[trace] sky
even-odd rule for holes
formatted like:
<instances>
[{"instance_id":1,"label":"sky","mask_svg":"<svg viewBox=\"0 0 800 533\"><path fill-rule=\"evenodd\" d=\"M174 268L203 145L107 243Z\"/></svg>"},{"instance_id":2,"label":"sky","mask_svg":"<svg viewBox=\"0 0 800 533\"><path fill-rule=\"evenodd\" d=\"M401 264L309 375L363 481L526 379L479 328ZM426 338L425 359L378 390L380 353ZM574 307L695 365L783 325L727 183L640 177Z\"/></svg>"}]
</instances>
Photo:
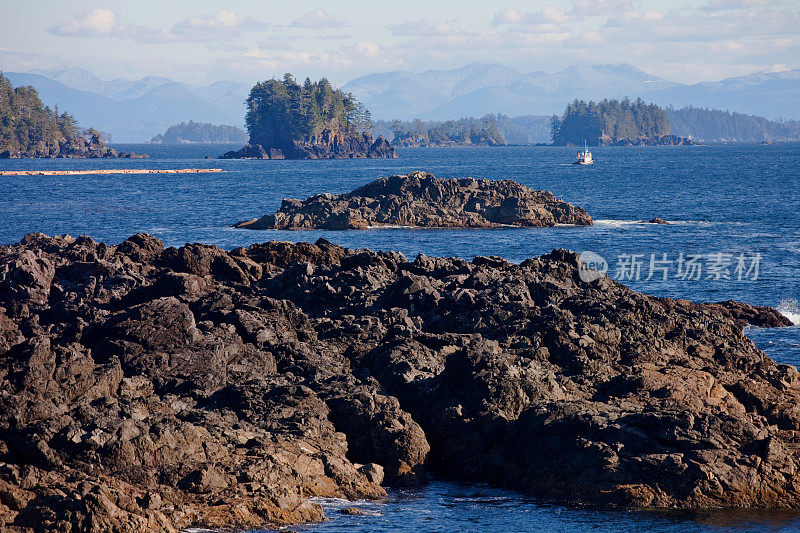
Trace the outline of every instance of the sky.
<instances>
[{"instance_id":1,"label":"sky","mask_svg":"<svg viewBox=\"0 0 800 533\"><path fill-rule=\"evenodd\" d=\"M629 63L661 78L684 83L710 81L762 71L778 71L800 67L800 0L739 0L661 1L647 0L497 1L477 0L287 1L140 0L136 1L58 0L0 0L0 69L17 72L66 66L86 68L105 80L160 75L199 86L221 79L251 82L291 72L298 78L326 76L337 85L373 72L456 68L471 62L501 63L523 72L554 72L575 64Z\"/></svg>"}]
</instances>

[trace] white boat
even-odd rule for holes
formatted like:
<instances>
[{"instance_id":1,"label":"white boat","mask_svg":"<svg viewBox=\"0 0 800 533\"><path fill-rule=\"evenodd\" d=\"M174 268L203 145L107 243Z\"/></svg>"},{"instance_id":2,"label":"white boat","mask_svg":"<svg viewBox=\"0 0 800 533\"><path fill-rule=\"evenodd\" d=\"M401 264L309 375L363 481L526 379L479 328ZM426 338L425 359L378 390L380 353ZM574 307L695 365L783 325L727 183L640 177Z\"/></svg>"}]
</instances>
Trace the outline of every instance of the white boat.
<instances>
[{"instance_id":1,"label":"white boat","mask_svg":"<svg viewBox=\"0 0 800 533\"><path fill-rule=\"evenodd\" d=\"M584 152L577 152L576 160L572 164L589 165L594 164L594 161L591 152L588 151L588 147L585 140Z\"/></svg>"}]
</instances>

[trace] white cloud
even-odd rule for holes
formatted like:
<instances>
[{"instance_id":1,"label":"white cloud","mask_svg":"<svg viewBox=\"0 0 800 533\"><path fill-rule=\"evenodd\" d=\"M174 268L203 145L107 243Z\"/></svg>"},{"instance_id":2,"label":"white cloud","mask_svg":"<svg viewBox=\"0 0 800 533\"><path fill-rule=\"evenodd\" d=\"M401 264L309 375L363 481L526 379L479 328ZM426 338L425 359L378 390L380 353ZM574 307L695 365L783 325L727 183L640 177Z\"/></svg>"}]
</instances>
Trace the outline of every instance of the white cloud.
<instances>
[{"instance_id":1,"label":"white cloud","mask_svg":"<svg viewBox=\"0 0 800 533\"><path fill-rule=\"evenodd\" d=\"M394 24L387 26L393 35L404 36L452 36L462 34L461 30L452 24L445 22L439 22L420 20L415 22L407 22L399 24Z\"/></svg>"},{"instance_id":2,"label":"white cloud","mask_svg":"<svg viewBox=\"0 0 800 533\"><path fill-rule=\"evenodd\" d=\"M607 19L606 26L611 27L615 27L636 26L644 24L664 20L664 13L657 11L629 11L619 15L610 17Z\"/></svg>"},{"instance_id":3,"label":"white cloud","mask_svg":"<svg viewBox=\"0 0 800 533\"><path fill-rule=\"evenodd\" d=\"M348 33L340 33L336 34L329 34L317 36L316 38L322 40L342 40L349 39L353 38L353 35Z\"/></svg>"},{"instance_id":4,"label":"white cloud","mask_svg":"<svg viewBox=\"0 0 800 533\"><path fill-rule=\"evenodd\" d=\"M49 30L51 34L62 36L93 37L102 37L112 35L119 27L116 20L116 14L111 9L90 9L92 10L78 12L75 16L68 20L50 28Z\"/></svg>"},{"instance_id":5,"label":"white cloud","mask_svg":"<svg viewBox=\"0 0 800 533\"><path fill-rule=\"evenodd\" d=\"M376 42L364 40L354 44L317 52L297 50L269 50L254 48L229 59L219 68L228 71L234 71L240 74L244 73L261 78L272 76L279 76L286 72L293 72L299 80L309 76L313 78L324 76L331 78L338 73L356 68L372 70L383 70L389 68L396 68L404 63L399 55L383 48Z\"/></svg>"},{"instance_id":6,"label":"white cloud","mask_svg":"<svg viewBox=\"0 0 800 533\"><path fill-rule=\"evenodd\" d=\"M109 37L122 38L144 43L156 43L190 41L205 42L228 40L244 32L262 30L266 25L244 15L225 10L210 15L189 17L181 20L170 28L155 28L122 22L115 12L109 9L94 9L80 12L68 20L49 28L49 33L60 36L96 38Z\"/></svg>"},{"instance_id":7,"label":"white cloud","mask_svg":"<svg viewBox=\"0 0 800 533\"><path fill-rule=\"evenodd\" d=\"M374 42L370 41L361 41L356 44L355 49L360 55L368 57L375 57L379 56L381 49L380 45Z\"/></svg>"},{"instance_id":8,"label":"white cloud","mask_svg":"<svg viewBox=\"0 0 800 533\"><path fill-rule=\"evenodd\" d=\"M494 25L511 24L517 24L527 22L532 15L531 13L518 10L514 7L509 9L504 9L494 15L493 22Z\"/></svg>"},{"instance_id":9,"label":"white cloud","mask_svg":"<svg viewBox=\"0 0 800 533\"><path fill-rule=\"evenodd\" d=\"M257 31L265 28L266 24L257 21L245 15L226 10L222 10L214 14L203 16L196 16L183 19L174 25L171 31L172 35L179 35L188 36L198 40L211 40L215 38L223 38L246 31Z\"/></svg>"},{"instance_id":10,"label":"white cloud","mask_svg":"<svg viewBox=\"0 0 800 533\"><path fill-rule=\"evenodd\" d=\"M569 13L577 18L606 16L621 12L632 10L634 6L632 0L577 0L574 4L573 8Z\"/></svg>"},{"instance_id":11,"label":"white cloud","mask_svg":"<svg viewBox=\"0 0 800 533\"><path fill-rule=\"evenodd\" d=\"M572 17L563 10L555 6L548 5L541 8L539 12L535 13L519 10L515 8L505 9L495 14L493 21L494 25L538 24L547 23L562 23L570 21Z\"/></svg>"},{"instance_id":12,"label":"white cloud","mask_svg":"<svg viewBox=\"0 0 800 533\"><path fill-rule=\"evenodd\" d=\"M268 38L258 42L259 49L266 50L290 50L291 46L288 38Z\"/></svg>"},{"instance_id":13,"label":"white cloud","mask_svg":"<svg viewBox=\"0 0 800 533\"><path fill-rule=\"evenodd\" d=\"M323 8L319 7L317 9L307 13L292 22L290 26L293 27L313 29L339 27L344 25L343 21L337 19Z\"/></svg>"},{"instance_id":14,"label":"white cloud","mask_svg":"<svg viewBox=\"0 0 800 533\"><path fill-rule=\"evenodd\" d=\"M712 0L704 6L706 10L715 11L719 11L739 9L743 9L747 8L767 5L767 0Z\"/></svg>"}]
</instances>

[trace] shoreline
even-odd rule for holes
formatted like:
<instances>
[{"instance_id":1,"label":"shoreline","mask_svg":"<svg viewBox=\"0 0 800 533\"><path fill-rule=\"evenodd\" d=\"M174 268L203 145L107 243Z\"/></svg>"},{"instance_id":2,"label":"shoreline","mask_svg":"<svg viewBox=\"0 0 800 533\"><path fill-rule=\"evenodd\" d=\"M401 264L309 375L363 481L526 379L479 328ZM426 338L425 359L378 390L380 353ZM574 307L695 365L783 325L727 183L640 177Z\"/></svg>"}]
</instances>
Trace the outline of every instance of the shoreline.
<instances>
[{"instance_id":1,"label":"shoreline","mask_svg":"<svg viewBox=\"0 0 800 533\"><path fill-rule=\"evenodd\" d=\"M49 176L58 175L99 175L122 174L181 174L204 173L217 173L226 172L222 169L214 168L212 169L107 169L85 170L0 170L0 176L14 176L37 175Z\"/></svg>"},{"instance_id":2,"label":"shoreline","mask_svg":"<svg viewBox=\"0 0 800 533\"><path fill-rule=\"evenodd\" d=\"M789 326L777 310L728 301L708 304L645 295L605 277L588 282L580 278L581 257L562 248L515 265L497 256L463 260L345 248L320 239L314 244L271 241L229 251L197 243L175 248L148 234L137 234L114 246L90 239L29 234L15 245L0 246L0 369L0 388L10 393L0 398L0 486L20 504L3 520L12 526L43 515L50 529L65 529L91 521L102 523L146 522L161 533L194 527L242 530L322 521L325 510L308 496L354 501L383 499L389 486L413 487L425 482L428 465L449 479L487 482L554 502L613 508L800 508L800 496L786 485L796 482L800 417L793 408L800 396L800 376L794 366L775 363L742 334L744 326ZM50 489L67 495L55 502L44 498ZM750 490L752 479L766 490Z\"/></svg>"}]
</instances>

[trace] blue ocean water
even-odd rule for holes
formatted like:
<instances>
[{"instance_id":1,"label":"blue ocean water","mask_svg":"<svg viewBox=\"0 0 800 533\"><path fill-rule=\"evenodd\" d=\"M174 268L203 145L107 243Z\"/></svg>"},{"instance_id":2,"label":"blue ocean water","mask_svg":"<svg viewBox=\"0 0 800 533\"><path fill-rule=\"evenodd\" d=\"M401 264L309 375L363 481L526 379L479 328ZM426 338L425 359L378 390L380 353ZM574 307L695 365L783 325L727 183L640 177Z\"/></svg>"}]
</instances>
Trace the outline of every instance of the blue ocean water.
<instances>
[{"instance_id":1,"label":"blue ocean water","mask_svg":"<svg viewBox=\"0 0 800 533\"><path fill-rule=\"evenodd\" d=\"M29 232L82 235L116 244L135 232L147 232L162 238L168 246L200 241L228 249L270 240L313 241L320 237L348 247L401 251L411 259L418 254L471 258L477 255L498 255L516 262L560 248L597 253L607 262L609 275L648 294L704 301L736 300L775 307L795 322L800 322L800 144L672 147L611 147L594 149L596 164L590 167L572 166L573 148L527 147L401 149L397 160L252 161L203 159L230 150L230 145L123 145L116 148L152 155L149 160L0 160L0 169L221 168L226 172L211 174L92 175L76 176L0 176L0 245L15 242ZM556 195L587 210L597 222L592 227L474 230L387 228L358 231L256 231L232 229L232 223L276 211L283 198L302 198L322 192L345 193L380 176L423 169L441 177L509 178ZM547 506L502 489L435 481L418 491L392 493L386 502L365 504L371 514L365 517L340 517L334 512L338 502L325 502L335 519L308 531L339 529L365 531L398 527L413 530L493 529L499 531L525 529L638 531L643 530L685 531L738 525L745 529L800 529L800 521L782 515L721 517L671 516L636 513L612 513ZM796 365L800 363L800 327L747 330L754 342L775 360ZM667 226L641 223L656 216L671 222ZM690 258L700 272L688 270Z\"/></svg>"}]
</instances>

